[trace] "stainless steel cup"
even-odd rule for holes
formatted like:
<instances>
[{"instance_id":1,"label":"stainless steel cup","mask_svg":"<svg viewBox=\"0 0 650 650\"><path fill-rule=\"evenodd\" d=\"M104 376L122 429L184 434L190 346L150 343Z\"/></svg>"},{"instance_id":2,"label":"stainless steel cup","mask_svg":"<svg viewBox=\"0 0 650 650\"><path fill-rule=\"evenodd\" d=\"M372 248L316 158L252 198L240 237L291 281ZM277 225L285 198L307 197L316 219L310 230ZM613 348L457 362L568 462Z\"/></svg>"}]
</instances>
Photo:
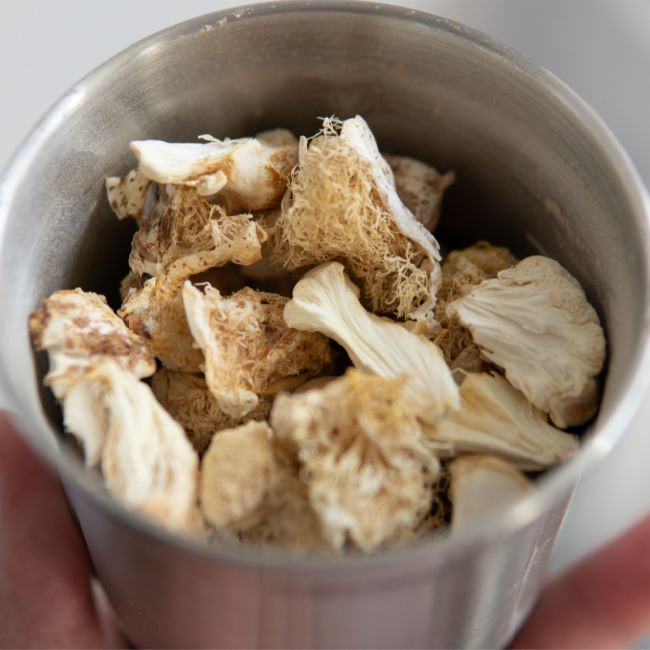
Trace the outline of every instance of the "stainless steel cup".
<instances>
[{"instance_id":1,"label":"stainless steel cup","mask_svg":"<svg viewBox=\"0 0 650 650\"><path fill-rule=\"evenodd\" d=\"M367 3L327 1L263 4L202 16L153 35L114 57L72 88L33 131L6 170L0 186L0 283L3 299L0 333L2 379L23 433L61 475L79 520L96 570L128 636L137 646L320 647L495 647L506 643L530 610L541 587L545 566L579 472L600 460L626 428L644 392L643 368L648 361L648 198L626 155L594 113L561 82L490 38L447 20L400 8ZM410 154L456 172L458 181L448 194L438 237L452 247L484 239L511 246L520 256L536 250L555 257L578 277L605 322L609 352L601 411L585 433L580 454L541 478L534 494L478 531L451 539L442 535L409 548L363 557L302 561L269 551L226 547L207 548L169 535L112 503L98 479L84 471L77 457L59 441L59 418L51 397L40 388L44 359L33 355L27 335L27 316L43 297L58 288L80 286L116 296L118 280L124 274L132 225L116 221L105 200L103 178L130 169L129 140L142 138L193 139L200 133L234 137L281 125L309 135L318 128L316 116L366 117L385 151Z\"/></svg>"}]
</instances>

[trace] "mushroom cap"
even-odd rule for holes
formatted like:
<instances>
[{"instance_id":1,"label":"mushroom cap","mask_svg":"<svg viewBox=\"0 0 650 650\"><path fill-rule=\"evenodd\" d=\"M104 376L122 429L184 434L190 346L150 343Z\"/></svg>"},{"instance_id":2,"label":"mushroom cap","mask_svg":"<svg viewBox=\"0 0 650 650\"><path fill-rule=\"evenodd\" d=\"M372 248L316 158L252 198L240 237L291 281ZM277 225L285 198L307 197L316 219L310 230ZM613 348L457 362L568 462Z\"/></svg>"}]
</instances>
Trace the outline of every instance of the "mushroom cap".
<instances>
[{"instance_id":1,"label":"mushroom cap","mask_svg":"<svg viewBox=\"0 0 650 650\"><path fill-rule=\"evenodd\" d=\"M530 256L513 267L499 272L497 278L484 281L465 296L449 304L447 313L458 318L470 331L484 358L504 369L506 378L536 406L549 414L552 421L561 428L582 424L592 417L598 405L598 392L595 378L601 371L605 357L605 337L596 312L588 302L579 283L556 261L544 256Z\"/></svg>"}]
</instances>

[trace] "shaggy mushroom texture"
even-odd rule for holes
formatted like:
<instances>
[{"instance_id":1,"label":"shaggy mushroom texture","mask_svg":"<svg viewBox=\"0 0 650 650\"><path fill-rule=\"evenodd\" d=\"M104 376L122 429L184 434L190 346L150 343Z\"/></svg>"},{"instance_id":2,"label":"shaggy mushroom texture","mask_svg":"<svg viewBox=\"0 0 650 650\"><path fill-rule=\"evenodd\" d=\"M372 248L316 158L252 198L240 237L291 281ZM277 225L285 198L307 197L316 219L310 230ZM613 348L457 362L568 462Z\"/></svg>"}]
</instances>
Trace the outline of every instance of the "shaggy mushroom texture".
<instances>
[{"instance_id":1,"label":"shaggy mushroom texture","mask_svg":"<svg viewBox=\"0 0 650 650\"><path fill-rule=\"evenodd\" d=\"M278 437L289 442L295 447L303 478L308 485L310 501L320 520L325 537L333 547L339 549L349 543L366 551L371 551L396 538L402 538L418 527L431 511L432 487L439 470L438 460L426 446L419 422L402 396L408 389L401 380L368 375L353 369L341 378L328 382L325 386L293 395L281 395L276 398L271 414L271 424Z\"/></svg>"}]
</instances>

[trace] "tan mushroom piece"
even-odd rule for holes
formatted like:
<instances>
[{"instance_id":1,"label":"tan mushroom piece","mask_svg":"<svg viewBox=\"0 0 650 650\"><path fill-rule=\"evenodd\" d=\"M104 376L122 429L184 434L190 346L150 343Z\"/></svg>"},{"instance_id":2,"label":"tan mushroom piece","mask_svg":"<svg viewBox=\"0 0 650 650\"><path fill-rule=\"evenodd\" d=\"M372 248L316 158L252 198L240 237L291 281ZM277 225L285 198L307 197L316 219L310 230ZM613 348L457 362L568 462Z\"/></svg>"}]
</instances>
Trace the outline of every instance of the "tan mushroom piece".
<instances>
[{"instance_id":1,"label":"tan mushroom piece","mask_svg":"<svg viewBox=\"0 0 650 650\"><path fill-rule=\"evenodd\" d=\"M487 520L505 512L522 498L534 490L534 484L526 476L505 460L490 455L470 455L457 458L449 464L450 478L449 497L452 504L451 533L453 534L485 524Z\"/></svg>"},{"instance_id":2,"label":"tan mushroom piece","mask_svg":"<svg viewBox=\"0 0 650 650\"><path fill-rule=\"evenodd\" d=\"M496 277L498 272L515 265L518 261L507 248L494 246L483 240L465 249L451 251L445 258L442 264L442 283L438 293L434 314L441 328L433 340L440 348L447 362L455 373L456 380L462 380L462 372L480 372L484 366L479 347L473 341L470 331L464 327L456 316L447 314L447 306L455 300L464 296L484 280Z\"/></svg>"},{"instance_id":3,"label":"tan mushroom piece","mask_svg":"<svg viewBox=\"0 0 650 650\"><path fill-rule=\"evenodd\" d=\"M595 378L601 371L605 357L605 338L596 312L586 299L580 284L556 261L543 256L530 256L511 268L499 272L497 278L484 281L465 296L448 305L447 313L458 318L471 332L485 359L504 369L507 379L537 407L550 415L551 420L561 428L582 424L592 417L597 407L599 395Z\"/></svg>"},{"instance_id":4,"label":"tan mushroom piece","mask_svg":"<svg viewBox=\"0 0 650 650\"><path fill-rule=\"evenodd\" d=\"M328 338L316 332L306 332L288 327L282 313L289 299L276 294L257 291L247 287L229 296L224 296L215 288L206 285L203 292L187 282L183 288L182 295L187 321L194 340L203 352L206 382L220 409L233 418L241 418L257 408L261 396L295 388L311 377L319 374L332 362Z\"/></svg>"},{"instance_id":5,"label":"tan mushroom piece","mask_svg":"<svg viewBox=\"0 0 650 650\"><path fill-rule=\"evenodd\" d=\"M196 450L201 454L205 452L215 434L224 429L236 427L250 420L265 420L270 412L273 396L265 396L259 400L256 408L241 418L233 418L222 411L219 407L217 401L207 386L203 375L183 372L175 372L162 368L153 375L151 386L156 398L183 428Z\"/></svg>"},{"instance_id":6,"label":"tan mushroom piece","mask_svg":"<svg viewBox=\"0 0 650 650\"><path fill-rule=\"evenodd\" d=\"M251 264L261 258L261 244L266 238L266 234L250 215L238 215L231 217L224 217L218 221L218 230L220 237L216 242L214 249L195 253L174 261L158 276L148 279L141 290L131 290L118 312L132 330L148 338L155 354L168 369L199 373L203 363L203 354L195 345L186 320L181 290L185 281L192 275L233 262L237 264Z\"/></svg>"},{"instance_id":7,"label":"tan mushroom piece","mask_svg":"<svg viewBox=\"0 0 650 650\"><path fill-rule=\"evenodd\" d=\"M205 519L219 529L224 529L244 541L259 543L270 543L289 549L312 549L325 547L318 520L308 500L306 485L298 478L296 469L283 455L284 451L275 444L273 431L266 422L250 422L239 427L225 430L215 435L202 460L200 486L200 506Z\"/></svg>"},{"instance_id":8,"label":"tan mushroom piece","mask_svg":"<svg viewBox=\"0 0 650 650\"><path fill-rule=\"evenodd\" d=\"M404 400L415 415L432 424L448 412L459 407L458 390L450 371L437 347L425 338L410 332L400 324L366 311L359 302L358 289L345 274L342 264L331 262L312 269L295 285L292 299L284 309L284 319L289 326L301 330L320 332L333 339L345 348L355 366L363 371L387 378L399 378L405 381Z\"/></svg>"},{"instance_id":9,"label":"tan mushroom piece","mask_svg":"<svg viewBox=\"0 0 650 650\"><path fill-rule=\"evenodd\" d=\"M140 173L149 179L162 184L180 184L195 188L200 195L218 195L230 213L270 209L278 206L286 187L289 174L297 159L297 140L289 131L278 129L262 133L255 137L221 141L209 136L200 136L207 142L199 143L170 143L158 140L133 141L130 146L138 159Z\"/></svg>"},{"instance_id":10,"label":"tan mushroom piece","mask_svg":"<svg viewBox=\"0 0 650 650\"><path fill-rule=\"evenodd\" d=\"M157 203L139 221L139 229L133 237L129 263L130 268L139 276L145 275L156 276L171 264L181 258L200 252L214 250L224 242L224 230L226 221L237 217L228 217L220 206L209 203L207 199L199 195L194 188L177 185L164 185L159 188ZM243 219L251 218L246 215L238 218Z\"/></svg>"},{"instance_id":11,"label":"tan mushroom piece","mask_svg":"<svg viewBox=\"0 0 650 650\"><path fill-rule=\"evenodd\" d=\"M405 156L384 154L384 158L389 164L394 175L395 184L398 195L407 208L412 212L416 219L420 222L430 231L434 230L439 220L442 198L445 191L455 181L455 175L452 171L441 175L434 167L419 160Z\"/></svg>"},{"instance_id":12,"label":"tan mushroom piece","mask_svg":"<svg viewBox=\"0 0 650 650\"><path fill-rule=\"evenodd\" d=\"M273 261L289 270L333 260L341 260L349 273L360 281L362 299L371 311L412 318L431 316L440 279L438 242L404 205L397 194L392 171L379 152L373 135L365 121L358 116L343 122L326 118L320 134L311 139L300 138L298 164L292 174L287 193L283 199L281 216L277 221L271 238L274 243Z\"/></svg>"},{"instance_id":13,"label":"tan mushroom piece","mask_svg":"<svg viewBox=\"0 0 650 650\"><path fill-rule=\"evenodd\" d=\"M442 458L467 453L494 454L500 455L522 470L539 470L547 468L564 459L576 451L578 447L578 438L554 427L548 423L544 414L534 406L501 375L484 373L469 373L460 386L461 405L459 410L451 413L433 426L423 425L423 432L433 450Z\"/></svg>"},{"instance_id":14,"label":"tan mushroom piece","mask_svg":"<svg viewBox=\"0 0 650 650\"><path fill-rule=\"evenodd\" d=\"M326 538L335 550L349 544L368 552L416 528L428 515L432 500L432 487L439 469L438 459L427 449L422 438L420 424L403 397L408 388L398 379L386 379L351 369L343 377L329 382L323 387L292 395L282 394L275 399L271 414L271 424L278 437L295 445L302 476L309 487L309 498L319 518Z\"/></svg>"},{"instance_id":15,"label":"tan mushroom piece","mask_svg":"<svg viewBox=\"0 0 650 650\"><path fill-rule=\"evenodd\" d=\"M95 384L84 379L96 363L109 359L137 377L151 376L155 371L156 363L149 342L129 329L108 305L104 296L76 289L57 291L43 301L43 306L30 315L29 324L30 335L37 349L48 351L49 370L43 382L50 386L56 398L62 402L65 428L83 444L85 462L89 466L96 465L100 460L105 434L104 412Z\"/></svg>"}]
</instances>

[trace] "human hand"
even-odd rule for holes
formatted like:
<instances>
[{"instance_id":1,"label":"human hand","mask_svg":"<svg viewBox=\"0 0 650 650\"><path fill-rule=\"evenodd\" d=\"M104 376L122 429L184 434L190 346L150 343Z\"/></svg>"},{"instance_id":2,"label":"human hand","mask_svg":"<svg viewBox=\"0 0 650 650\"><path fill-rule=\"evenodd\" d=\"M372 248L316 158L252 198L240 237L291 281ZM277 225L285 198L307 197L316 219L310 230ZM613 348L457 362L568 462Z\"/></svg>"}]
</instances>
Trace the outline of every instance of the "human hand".
<instances>
[{"instance_id":1,"label":"human hand","mask_svg":"<svg viewBox=\"0 0 650 650\"><path fill-rule=\"evenodd\" d=\"M106 628L102 628L90 591L90 565L83 539L69 508L59 481L32 453L16 434L5 414L0 412L0 569L0 647L100 648L107 644ZM650 630L650 520L650 515L628 533L580 563L547 586L536 608L513 642L511 648L618 648L628 646ZM109 641L112 646L121 638L113 634Z\"/></svg>"},{"instance_id":2,"label":"human hand","mask_svg":"<svg viewBox=\"0 0 650 650\"><path fill-rule=\"evenodd\" d=\"M0 648L50 647L55 648L95 648L104 647L101 631L90 590L90 564L83 538L70 511L59 481L34 455L13 429L5 413L0 411L0 576Z\"/></svg>"}]
</instances>

